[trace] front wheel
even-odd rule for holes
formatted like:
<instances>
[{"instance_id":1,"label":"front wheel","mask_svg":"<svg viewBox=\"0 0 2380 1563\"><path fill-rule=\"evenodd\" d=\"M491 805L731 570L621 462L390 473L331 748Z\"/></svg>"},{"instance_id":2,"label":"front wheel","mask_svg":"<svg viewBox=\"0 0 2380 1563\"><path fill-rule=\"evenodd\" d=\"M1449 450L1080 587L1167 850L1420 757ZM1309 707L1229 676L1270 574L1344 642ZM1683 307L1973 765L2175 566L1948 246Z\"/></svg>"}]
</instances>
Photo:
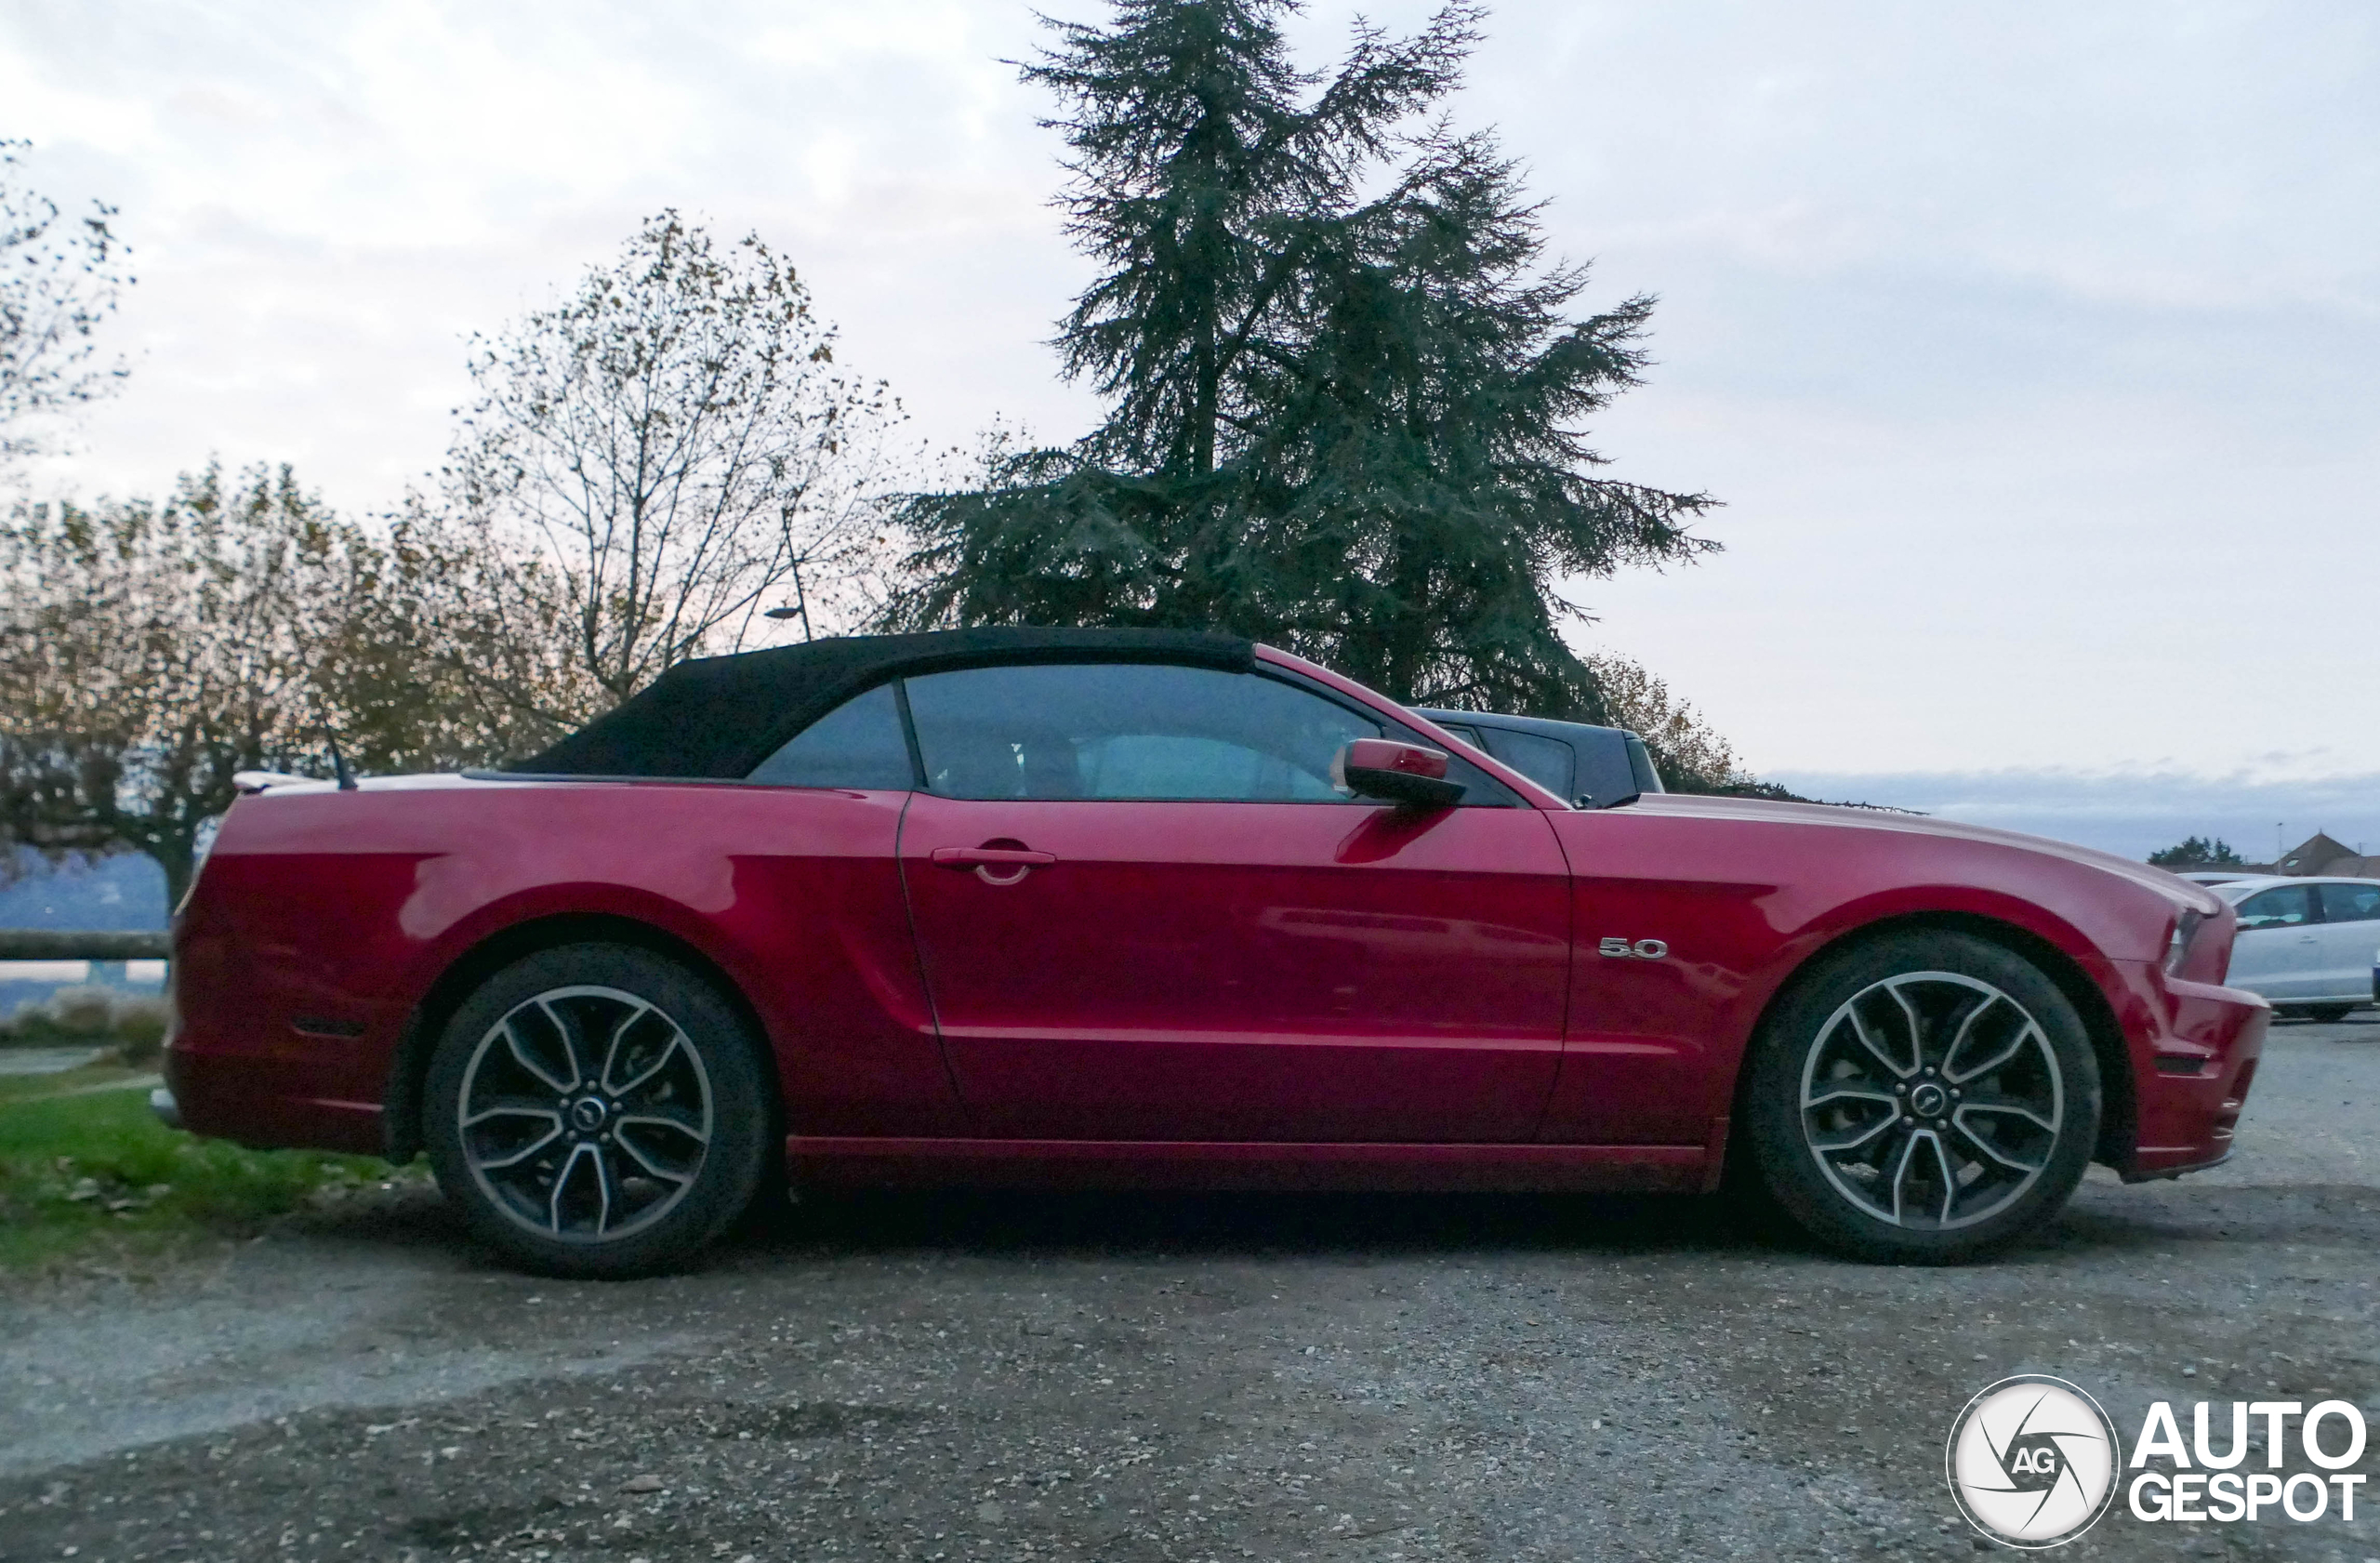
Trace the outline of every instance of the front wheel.
<instances>
[{"instance_id":1,"label":"front wheel","mask_svg":"<svg viewBox=\"0 0 2380 1563\"><path fill-rule=\"evenodd\" d=\"M2073 1004L2036 966L2001 947L1962 933L1921 931L1879 937L1823 960L1782 999L1755 1041L1745 1108L1750 1146L1765 1186L1784 1211L1815 1238L1853 1256L1891 1262L1953 1263L2004 1246L2056 1212L2081 1179L2097 1138L2102 1099L2096 1056Z\"/></svg>"},{"instance_id":2,"label":"front wheel","mask_svg":"<svg viewBox=\"0 0 2380 1563\"><path fill-rule=\"evenodd\" d=\"M718 1236L750 1203L766 1164L771 1121L767 1074L745 1021L710 985L663 955L629 946L588 943L535 953L496 974L464 1003L445 1027L429 1068L424 1119L434 1172L476 1234L525 1267L554 1275L609 1277L643 1273L682 1261Z\"/></svg>"},{"instance_id":3,"label":"front wheel","mask_svg":"<svg viewBox=\"0 0 2380 1563\"><path fill-rule=\"evenodd\" d=\"M2350 1004L2323 1004L2307 1006L2305 1013L2308 1018L2317 1023L2330 1024L2344 1021L2355 1007Z\"/></svg>"}]
</instances>

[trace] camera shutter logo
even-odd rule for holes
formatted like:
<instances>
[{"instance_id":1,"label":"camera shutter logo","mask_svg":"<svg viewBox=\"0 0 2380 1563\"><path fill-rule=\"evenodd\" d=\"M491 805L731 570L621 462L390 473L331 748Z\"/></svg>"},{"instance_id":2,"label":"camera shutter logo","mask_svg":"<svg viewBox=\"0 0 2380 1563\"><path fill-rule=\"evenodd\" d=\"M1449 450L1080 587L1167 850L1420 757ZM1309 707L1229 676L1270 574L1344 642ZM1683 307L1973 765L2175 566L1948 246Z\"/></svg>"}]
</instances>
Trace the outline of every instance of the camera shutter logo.
<instances>
[{"instance_id":1,"label":"camera shutter logo","mask_svg":"<svg viewBox=\"0 0 2380 1563\"><path fill-rule=\"evenodd\" d=\"M2108 1510L2116 1492L2122 1452L2114 1424L2093 1398L2075 1385L2047 1375L2018 1375L1994 1383L1971 1399L1953 1424L1945 1455L1950 1487L1966 1519L1986 1535L2012 1548L2039 1549L2059 1545L2081 1535Z\"/></svg>"}]
</instances>

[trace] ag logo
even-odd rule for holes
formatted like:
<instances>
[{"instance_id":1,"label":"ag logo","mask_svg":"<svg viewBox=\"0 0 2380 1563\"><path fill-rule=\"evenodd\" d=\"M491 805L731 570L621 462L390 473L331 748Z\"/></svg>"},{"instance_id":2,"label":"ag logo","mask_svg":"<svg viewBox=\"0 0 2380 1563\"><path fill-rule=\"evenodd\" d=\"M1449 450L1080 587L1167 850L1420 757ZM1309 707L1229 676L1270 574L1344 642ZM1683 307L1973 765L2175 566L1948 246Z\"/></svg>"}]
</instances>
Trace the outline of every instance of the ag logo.
<instances>
[{"instance_id":1,"label":"ag logo","mask_svg":"<svg viewBox=\"0 0 2380 1563\"><path fill-rule=\"evenodd\" d=\"M2012 1547L2039 1550L2074 1540L2105 1514L2114 1496L2122 1452L2113 1424L2089 1395L2063 1380L2043 1375L2018 1375L1992 1384L1972 1399L1954 1423L1946 1454L1950 1487L1966 1518L1987 1536Z\"/></svg>"}]
</instances>

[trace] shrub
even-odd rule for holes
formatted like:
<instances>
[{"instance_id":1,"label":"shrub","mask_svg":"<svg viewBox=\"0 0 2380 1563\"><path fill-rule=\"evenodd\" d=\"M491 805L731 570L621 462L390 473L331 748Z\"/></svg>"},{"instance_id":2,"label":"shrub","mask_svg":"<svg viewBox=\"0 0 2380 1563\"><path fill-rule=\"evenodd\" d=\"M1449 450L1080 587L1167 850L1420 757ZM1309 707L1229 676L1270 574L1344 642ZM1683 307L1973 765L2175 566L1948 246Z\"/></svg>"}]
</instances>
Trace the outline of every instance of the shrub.
<instances>
[{"instance_id":1,"label":"shrub","mask_svg":"<svg viewBox=\"0 0 2380 1563\"><path fill-rule=\"evenodd\" d=\"M100 987L74 987L57 989L46 1002L22 1005L0 1028L0 1044L115 1045L126 1063L144 1063L157 1056L166 1029L166 1010L162 997L123 994Z\"/></svg>"}]
</instances>

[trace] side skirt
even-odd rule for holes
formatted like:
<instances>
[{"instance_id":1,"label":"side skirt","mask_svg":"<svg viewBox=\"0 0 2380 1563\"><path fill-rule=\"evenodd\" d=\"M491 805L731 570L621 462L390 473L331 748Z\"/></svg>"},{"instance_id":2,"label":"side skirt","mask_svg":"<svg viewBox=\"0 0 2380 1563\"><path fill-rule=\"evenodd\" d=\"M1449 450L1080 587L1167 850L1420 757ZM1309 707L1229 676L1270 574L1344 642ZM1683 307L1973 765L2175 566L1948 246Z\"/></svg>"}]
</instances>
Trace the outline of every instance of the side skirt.
<instances>
[{"instance_id":1,"label":"side skirt","mask_svg":"<svg viewBox=\"0 0 2380 1563\"><path fill-rule=\"evenodd\" d=\"M917 1187L971 1185L1063 1188L1184 1188L1229 1190L1546 1191L1696 1192L1704 1189L1712 1152L1704 1146L1462 1145L1051 1141L788 1136L787 1169L795 1181L821 1185Z\"/></svg>"}]
</instances>

